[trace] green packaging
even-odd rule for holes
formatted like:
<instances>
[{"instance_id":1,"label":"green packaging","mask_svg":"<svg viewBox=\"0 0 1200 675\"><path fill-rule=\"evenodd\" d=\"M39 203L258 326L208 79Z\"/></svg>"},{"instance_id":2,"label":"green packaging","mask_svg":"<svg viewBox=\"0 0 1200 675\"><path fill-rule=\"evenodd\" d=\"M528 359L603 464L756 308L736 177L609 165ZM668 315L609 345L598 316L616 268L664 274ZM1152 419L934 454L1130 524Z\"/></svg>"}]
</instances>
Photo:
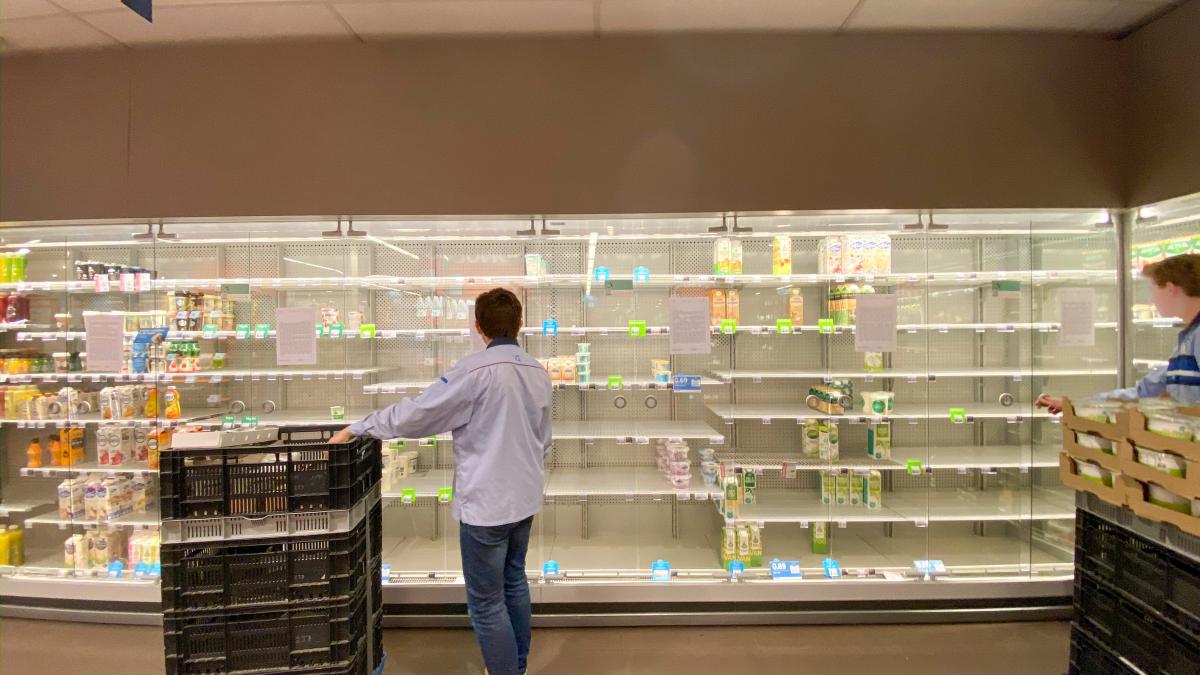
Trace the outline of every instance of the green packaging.
<instances>
[{"instance_id":1,"label":"green packaging","mask_svg":"<svg viewBox=\"0 0 1200 675\"><path fill-rule=\"evenodd\" d=\"M826 554L828 550L827 523L823 522L814 522L811 526L811 535L812 539L811 546L812 553L817 554Z\"/></svg>"},{"instance_id":2,"label":"green packaging","mask_svg":"<svg viewBox=\"0 0 1200 675\"><path fill-rule=\"evenodd\" d=\"M756 504L756 490L757 476L752 472L746 471L741 474L743 477L743 482L742 503L748 505Z\"/></svg>"},{"instance_id":3,"label":"green packaging","mask_svg":"<svg viewBox=\"0 0 1200 675\"><path fill-rule=\"evenodd\" d=\"M882 481L880 470L870 470L864 478L863 485L863 502L867 508L873 510L881 508Z\"/></svg>"},{"instance_id":4,"label":"green packaging","mask_svg":"<svg viewBox=\"0 0 1200 675\"><path fill-rule=\"evenodd\" d=\"M888 459L891 457L891 422L879 422L868 425L867 442L867 452L868 456L877 460Z\"/></svg>"},{"instance_id":5,"label":"green packaging","mask_svg":"<svg viewBox=\"0 0 1200 675\"><path fill-rule=\"evenodd\" d=\"M849 505L854 506L860 505L863 501L863 496L865 491L864 482L864 478L857 470L850 475Z\"/></svg>"},{"instance_id":6,"label":"green packaging","mask_svg":"<svg viewBox=\"0 0 1200 675\"><path fill-rule=\"evenodd\" d=\"M849 474L844 471L838 471L836 478L836 498L835 503L839 506L844 506L849 503L850 489L851 483Z\"/></svg>"},{"instance_id":7,"label":"green packaging","mask_svg":"<svg viewBox=\"0 0 1200 675\"><path fill-rule=\"evenodd\" d=\"M821 472L821 496L822 504L827 505L832 505L836 498L836 476L835 472Z\"/></svg>"},{"instance_id":8,"label":"green packaging","mask_svg":"<svg viewBox=\"0 0 1200 675\"><path fill-rule=\"evenodd\" d=\"M755 525L749 525L750 539L750 567L763 567L763 549L762 544L761 531L759 527Z\"/></svg>"}]
</instances>

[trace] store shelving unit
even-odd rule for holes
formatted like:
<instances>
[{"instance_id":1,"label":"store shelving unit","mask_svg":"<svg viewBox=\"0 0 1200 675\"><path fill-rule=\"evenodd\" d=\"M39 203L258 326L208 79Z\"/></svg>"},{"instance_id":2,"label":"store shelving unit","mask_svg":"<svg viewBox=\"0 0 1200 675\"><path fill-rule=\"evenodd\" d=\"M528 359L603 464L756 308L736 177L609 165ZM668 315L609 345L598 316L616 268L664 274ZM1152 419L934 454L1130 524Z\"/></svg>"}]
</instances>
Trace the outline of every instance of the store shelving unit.
<instances>
[{"instance_id":1,"label":"store shelving unit","mask_svg":"<svg viewBox=\"0 0 1200 675\"><path fill-rule=\"evenodd\" d=\"M344 408L346 423L403 397L416 395L478 345L465 318L434 315L420 303L431 296L464 301L495 285L515 290L527 308L521 344L539 359L575 353L579 342L591 344L591 382L555 385L554 446L527 566L534 577L553 558L562 572L535 587L535 601L602 603L636 595L657 602L719 602L742 597L781 600L862 598L868 580L870 597L949 602L955 598L1060 598L1069 586L1070 553L1043 544L1074 514L1056 476L1059 425L1030 404L1042 388L1079 395L1117 385L1119 256L1112 227L1097 226L1094 212L938 213L936 226L913 214L742 215L738 230L711 232L721 218L567 218L555 224L562 234L523 235L529 221L354 221L366 237L327 237L331 222L168 223L175 240L133 240L144 224L15 230L5 241L29 243L28 281L0 284L0 292L30 297L30 321L2 325L5 348L45 353L85 350L84 312L173 313L168 293L208 293L230 299L240 331L171 323L167 340L197 340L205 354L224 352L226 368L186 373L4 373L0 384L94 391L106 386L175 386L184 402L181 418L102 419L95 413L47 420L8 415L0 424L7 450L0 485L4 503L30 506L2 517L25 526L31 564L0 572L0 597L30 594L47 570L61 570L60 584L96 579L93 569L65 570L61 562L62 533L101 526L98 521L59 519L53 507L55 485L70 476L156 474L145 462L103 467L96 462L95 434L105 427L214 427L227 415L259 417L259 425L329 423L332 405ZM407 604L462 602L457 539L444 489L454 487L452 437L444 433L418 446L416 473L384 482L385 602L399 615ZM655 467L655 444L662 439L713 448L727 465L759 473L759 496L729 524L762 524L765 556L801 560L811 579L757 596L767 573L753 568L736 582L720 566L720 488L705 484L697 465L686 488L675 488ZM823 326L830 290L843 283L864 285L899 296L898 348L881 373L864 372L853 325ZM713 289L741 294L737 328L710 327L711 354L670 355L669 298L707 295ZM318 336L318 363L304 367L276 367L275 309L297 306L335 309L346 330ZM816 248L825 237L869 233L893 237L891 272L845 274L820 272ZM802 403L810 385L848 378L858 390L894 391L896 410L881 418L853 409L839 416L822 415ZM832 469L886 473L881 509L824 507L816 490L819 472ZM1059 349L1056 292L1079 286L1094 288L1098 299L1095 348ZM85 428L86 460L69 466L25 467L27 441L67 427ZM140 288L75 279L74 261L87 259L134 265L154 272ZM802 421L822 417L842 430L842 457L830 463L801 454ZM711 272L716 237L735 237L744 247L744 273L718 277ZM894 423L893 459L869 460L862 449L866 425L888 420ZM650 377L650 359L670 359L672 372L702 377L699 391L678 391ZM943 558L955 580L952 592L914 576L913 561ZM792 237L793 273L770 275L772 236ZM678 590L649 583L649 564L661 558L680 571ZM823 557L836 558L854 576L843 584L818 579ZM812 554L806 525L829 523L829 554ZM803 320L780 330L793 289L804 297ZM114 527L154 527L155 513L119 518ZM526 275L526 255L540 255L549 264L546 274ZM1170 321L1146 321L1137 330L1171 333ZM966 410L964 423L949 421L952 406ZM630 333L633 320L646 321L645 336Z\"/></svg>"}]
</instances>

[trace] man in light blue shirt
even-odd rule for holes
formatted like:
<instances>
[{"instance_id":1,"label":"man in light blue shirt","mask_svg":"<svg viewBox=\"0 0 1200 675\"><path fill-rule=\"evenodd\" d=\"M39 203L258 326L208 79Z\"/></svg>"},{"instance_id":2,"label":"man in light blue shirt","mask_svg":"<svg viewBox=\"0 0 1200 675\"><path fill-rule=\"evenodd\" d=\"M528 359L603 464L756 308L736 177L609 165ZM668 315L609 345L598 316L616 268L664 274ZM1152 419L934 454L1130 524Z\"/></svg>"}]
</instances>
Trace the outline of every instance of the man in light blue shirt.
<instances>
[{"instance_id":1,"label":"man in light blue shirt","mask_svg":"<svg viewBox=\"0 0 1200 675\"><path fill-rule=\"evenodd\" d=\"M515 294L497 287L476 299L475 314L478 330L488 344L487 349L465 357L415 399L406 399L369 415L338 433L330 442L343 443L356 435L378 438L419 438L452 431L455 462L452 515L460 521L460 542L468 608L488 672L492 675L515 675L525 672L531 637L531 607L525 561L533 516L542 509L545 463L551 447L552 385L549 375L537 360L520 348L516 339L521 326L522 308Z\"/></svg>"}]
</instances>

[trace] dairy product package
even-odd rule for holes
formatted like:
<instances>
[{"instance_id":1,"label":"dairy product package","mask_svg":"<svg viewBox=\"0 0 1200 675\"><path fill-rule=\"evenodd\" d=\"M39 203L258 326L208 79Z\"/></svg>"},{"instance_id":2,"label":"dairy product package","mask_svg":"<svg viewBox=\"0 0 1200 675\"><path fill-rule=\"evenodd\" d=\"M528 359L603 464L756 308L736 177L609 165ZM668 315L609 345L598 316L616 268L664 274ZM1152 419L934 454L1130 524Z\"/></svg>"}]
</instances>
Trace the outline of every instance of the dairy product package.
<instances>
[{"instance_id":1,"label":"dairy product package","mask_svg":"<svg viewBox=\"0 0 1200 675\"><path fill-rule=\"evenodd\" d=\"M147 480L143 475L133 476L130 482L130 501L132 511L136 513L145 513L148 507L147 490Z\"/></svg>"},{"instance_id":2,"label":"dairy product package","mask_svg":"<svg viewBox=\"0 0 1200 675\"><path fill-rule=\"evenodd\" d=\"M790 275L792 272L792 242L790 236L782 235L776 235L772 241L772 262L773 274L780 275Z\"/></svg>"},{"instance_id":3,"label":"dairy product package","mask_svg":"<svg viewBox=\"0 0 1200 675\"><path fill-rule=\"evenodd\" d=\"M749 525L750 547L750 567L762 567L763 563L763 549L760 529L755 525Z\"/></svg>"},{"instance_id":4,"label":"dairy product package","mask_svg":"<svg viewBox=\"0 0 1200 675\"><path fill-rule=\"evenodd\" d=\"M848 274L861 274L866 272L867 248L870 237L861 235L849 235L845 240L842 251L842 272Z\"/></svg>"},{"instance_id":5,"label":"dairy product package","mask_svg":"<svg viewBox=\"0 0 1200 675\"><path fill-rule=\"evenodd\" d=\"M100 505L98 499L98 495L101 485L101 481L94 477L86 480L84 484L84 500L85 518L91 520L95 520L100 518Z\"/></svg>"},{"instance_id":6,"label":"dairy product package","mask_svg":"<svg viewBox=\"0 0 1200 675\"><path fill-rule=\"evenodd\" d=\"M733 239L731 243L730 256L730 268L731 274L739 275L744 272L743 257L743 245L741 239Z\"/></svg>"},{"instance_id":7,"label":"dairy product package","mask_svg":"<svg viewBox=\"0 0 1200 675\"><path fill-rule=\"evenodd\" d=\"M836 478L836 497L835 504L839 506L844 506L849 504L851 484L850 476L848 472L844 471L838 471Z\"/></svg>"},{"instance_id":8,"label":"dairy product package","mask_svg":"<svg viewBox=\"0 0 1200 675\"><path fill-rule=\"evenodd\" d=\"M87 564L86 551L83 534L74 534L67 537L64 543L64 566L68 569L78 569L82 567L91 567ZM80 564L83 561L84 565Z\"/></svg>"},{"instance_id":9,"label":"dairy product package","mask_svg":"<svg viewBox=\"0 0 1200 675\"><path fill-rule=\"evenodd\" d=\"M864 490L864 476L858 471L854 471L849 475L850 485L848 500L849 506L857 506L862 503Z\"/></svg>"},{"instance_id":10,"label":"dairy product package","mask_svg":"<svg viewBox=\"0 0 1200 675\"><path fill-rule=\"evenodd\" d=\"M742 473L743 479L743 487L742 502L746 505L752 505L756 503L757 476L752 472L746 471Z\"/></svg>"},{"instance_id":11,"label":"dairy product package","mask_svg":"<svg viewBox=\"0 0 1200 675\"><path fill-rule=\"evenodd\" d=\"M1168 452L1160 452L1139 447L1135 449L1138 463L1149 466L1174 476L1182 478L1186 476L1187 464L1183 458Z\"/></svg>"},{"instance_id":12,"label":"dairy product package","mask_svg":"<svg viewBox=\"0 0 1200 675\"><path fill-rule=\"evenodd\" d=\"M750 535L749 530L745 525L741 525L736 528L737 538L737 559L747 566L750 566Z\"/></svg>"},{"instance_id":13,"label":"dairy product package","mask_svg":"<svg viewBox=\"0 0 1200 675\"><path fill-rule=\"evenodd\" d=\"M67 520L85 517L84 492L84 482L77 478L69 478L58 484L58 496L59 518Z\"/></svg>"},{"instance_id":14,"label":"dairy product package","mask_svg":"<svg viewBox=\"0 0 1200 675\"><path fill-rule=\"evenodd\" d=\"M812 544L811 549L813 554L826 554L828 550L827 523L823 522L815 522L811 524L811 530Z\"/></svg>"},{"instance_id":15,"label":"dairy product package","mask_svg":"<svg viewBox=\"0 0 1200 675\"><path fill-rule=\"evenodd\" d=\"M827 418L821 418L817 420L818 435L818 456L822 461L836 462L839 458L839 443L838 426L836 422Z\"/></svg>"},{"instance_id":16,"label":"dairy product package","mask_svg":"<svg viewBox=\"0 0 1200 675\"><path fill-rule=\"evenodd\" d=\"M725 318L740 322L740 291L736 289L727 289L726 294L726 303Z\"/></svg>"},{"instance_id":17,"label":"dairy product package","mask_svg":"<svg viewBox=\"0 0 1200 675\"><path fill-rule=\"evenodd\" d=\"M865 475L863 485L864 489L863 494L863 502L868 509L881 509L881 503L882 485L881 472L878 470L871 470Z\"/></svg>"},{"instance_id":18,"label":"dairy product package","mask_svg":"<svg viewBox=\"0 0 1200 675\"><path fill-rule=\"evenodd\" d=\"M805 456L811 458L816 458L820 457L820 440L821 436L820 429L819 420L812 418L806 418L803 423L803 447L802 451Z\"/></svg>"},{"instance_id":19,"label":"dairy product package","mask_svg":"<svg viewBox=\"0 0 1200 675\"><path fill-rule=\"evenodd\" d=\"M821 501L823 505L833 505L836 500L836 472L831 471L821 472Z\"/></svg>"},{"instance_id":20,"label":"dairy product package","mask_svg":"<svg viewBox=\"0 0 1200 675\"><path fill-rule=\"evenodd\" d=\"M722 546L721 551L722 563L722 567L727 567L728 563L736 559L737 552L736 531L733 527L726 526L722 528Z\"/></svg>"},{"instance_id":21,"label":"dairy product package","mask_svg":"<svg viewBox=\"0 0 1200 675\"><path fill-rule=\"evenodd\" d=\"M880 422L868 424L867 435L867 453L869 457L879 460L890 458L892 446L891 437L891 422Z\"/></svg>"},{"instance_id":22,"label":"dairy product package","mask_svg":"<svg viewBox=\"0 0 1200 675\"><path fill-rule=\"evenodd\" d=\"M890 274L892 270L892 243L889 235L875 235L874 259L873 272L877 274Z\"/></svg>"},{"instance_id":23,"label":"dairy product package","mask_svg":"<svg viewBox=\"0 0 1200 675\"><path fill-rule=\"evenodd\" d=\"M728 520L736 518L740 511L739 488L739 482L736 476L729 475L725 477L723 484L724 490L724 497L722 501L723 510L725 519Z\"/></svg>"},{"instance_id":24,"label":"dairy product package","mask_svg":"<svg viewBox=\"0 0 1200 675\"><path fill-rule=\"evenodd\" d=\"M844 274L842 261L845 238L840 236L827 236L822 239L818 247L818 273L825 274Z\"/></svg>"}]
</instances>

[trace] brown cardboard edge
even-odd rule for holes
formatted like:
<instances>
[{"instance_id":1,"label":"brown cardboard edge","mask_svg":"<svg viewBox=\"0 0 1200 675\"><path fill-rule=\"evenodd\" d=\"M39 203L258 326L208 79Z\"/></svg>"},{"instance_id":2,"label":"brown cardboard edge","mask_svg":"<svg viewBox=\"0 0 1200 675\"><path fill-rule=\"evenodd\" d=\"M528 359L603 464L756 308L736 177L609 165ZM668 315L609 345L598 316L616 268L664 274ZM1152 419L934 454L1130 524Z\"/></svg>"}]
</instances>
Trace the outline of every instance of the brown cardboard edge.
<instances>
[{"instance_id":1,"label":"brown cardboard edge","mask_svg":"<svg viewBox=\"0 0 1200 675\"><path fill-rule=\"evenodd\" d=\"M1134 513L1149 520L1171 524L1183 531L1194 536L1200 536L1200 518L1170 510L1153 504L1148 501L1140 483L1130 478L1126 478L1126 490L1128 505Z\"/></svg>"},{"instance_id":2,"label":"brown cardboard edge","mask_svg":"<svg viewBox=\"0 0 1200 675\"><path fill-rule=\"evenodd\" d=\"M1134 445L1147 449L1162 451L1168 451L1179 455L1190 461L1200 462L1200 443L1171 438L1147 431L1147 418L1138 410L1128 410L1122 414L1126 416L1128 438Z\"/></svg>"},{"instance_id":3,"label":"brown cardboard edge","mask_svg":"<svg viewBox=\"0 0 1200 675\"><path fill-rule=\"evenodd\" d=\"M1121 471L1121 464L1116 454L1109 454L1099 450L1082 446L1070 435L1064 435L1063 442L1064 451L1072 457L1093 462L1110 471ZM1119 441L1114 441L1114 446L1119 445Z\"/></svg>"},{"instance_id":4,"label":"brown cardboard edge","mask_svg":"<svg viewBox=\"0 0 1200 675\"><path fill-rule=\"evenodd\" d=\"M1126 491L1116 484L1111 488L1086 479L1074 472L1074 468L1071 457L1064 453L1060 453L1060 478L1063 484L1077 491L1088 492L1113 505L1122 506L1126 503Z\"/></svg>"},{"instance_id":5,"label":"brown cardboard edge","mask_svg":"<svg viewBox=\"0 0 1200 675\"><path fill-rule=\"evenodd\" d=\"M1182 496L1193 498L1200 498L1200 465L1184 458L1188 465L1185 477L1180 478L1138 462L1134 453L1134 446L1128 442L1119 444L1120 473L1142 482L1153 483Z\"/></svg>"},{"instance_id":6,"label":"brown cardboard edge","mask_svg":"<svg viewBox=\"0 0 1200 675\"><path fill-rule=\"evenodd\" d=\"M1090 433L1098 435L1109 440L1118 441L1124 438L1126 434L1126 428L1119 418L1117 423L1103 423L1085 419L1075 415L1073 404L1069 398L1064 398L1061 422L1063 427L1072 431Z\"/></svg>"}]
</instances>

